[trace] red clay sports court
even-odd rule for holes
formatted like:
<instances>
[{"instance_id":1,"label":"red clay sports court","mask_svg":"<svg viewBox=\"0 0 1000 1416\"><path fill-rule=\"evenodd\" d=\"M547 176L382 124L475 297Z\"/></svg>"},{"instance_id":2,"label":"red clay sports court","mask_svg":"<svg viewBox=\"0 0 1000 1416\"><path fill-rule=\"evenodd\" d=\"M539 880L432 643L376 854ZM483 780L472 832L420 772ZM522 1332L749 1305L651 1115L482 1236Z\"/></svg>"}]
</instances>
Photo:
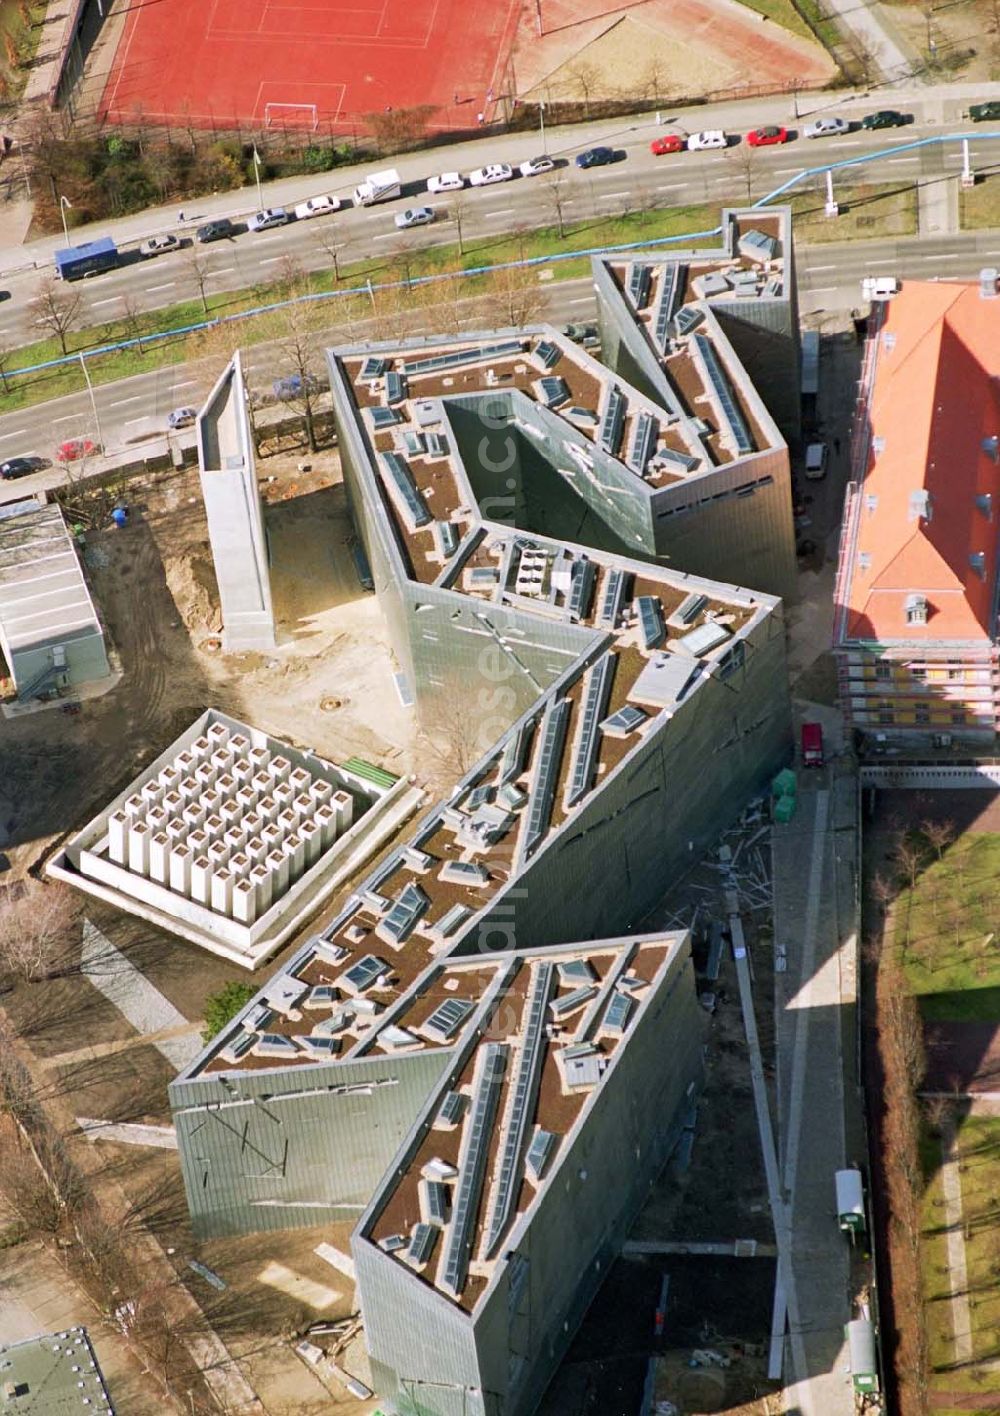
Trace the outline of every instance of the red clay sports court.
<instances>
[{"instance_id":1,"label":"red clay sports court","mask_svg":"<svg viewBox=\"0 0 1000 1416\"><path fill-rule=\"evenodd\" d=\"M225 128L278 124L331 127L346 132L362 124L363 115L382 110L435 105L431 125L442 129L474 127L477 113L488 111L499 88L517 25L521 0L310 0L141 0L130 8L101 103L101 113L110 122Z\"/></svg>"}]
</instances>

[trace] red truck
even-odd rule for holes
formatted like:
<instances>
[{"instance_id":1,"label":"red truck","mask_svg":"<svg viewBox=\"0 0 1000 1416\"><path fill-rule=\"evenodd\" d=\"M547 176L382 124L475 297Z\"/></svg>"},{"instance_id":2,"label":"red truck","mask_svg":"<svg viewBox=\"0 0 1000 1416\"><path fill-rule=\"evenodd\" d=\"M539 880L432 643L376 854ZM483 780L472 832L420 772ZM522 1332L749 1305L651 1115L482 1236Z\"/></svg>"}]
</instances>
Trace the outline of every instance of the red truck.
<instances>
[{"instance_id":1,"label":"red truck","mask_svg":"<svg viewBox=\"0 0 1000 1416\"><path fill-rule=\"evenodd\" d=\"M803 767L823 767L825 763L822 726L818 723L808 722L802 724L801 731L801 746Z\"/></svg>"}]
</instances>

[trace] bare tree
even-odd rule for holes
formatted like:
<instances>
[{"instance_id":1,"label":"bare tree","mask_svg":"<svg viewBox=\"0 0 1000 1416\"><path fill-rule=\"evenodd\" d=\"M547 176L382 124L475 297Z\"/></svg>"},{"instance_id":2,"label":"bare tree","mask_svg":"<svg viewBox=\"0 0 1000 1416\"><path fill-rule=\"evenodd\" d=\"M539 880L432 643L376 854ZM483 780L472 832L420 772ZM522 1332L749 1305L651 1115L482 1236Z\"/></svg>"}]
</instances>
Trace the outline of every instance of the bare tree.
<instances>
[{"instance_id":1,"label":"bare tree","mask_svg":"<svg viewBox=\"0 0 1000 1416\"><path fill-rule=\"evenodd\" d=\"M514 327L530 323L538 318L543 305L543 294L538 282L537 272L533 269L518 265L512 265L495 271L488 277L488 304L493 321Z\"/></svg>"},{"instance_id":2,"label":"bare tree","mask_svg":"<svg viewBox=\"0 0 1000 1416\"><path fill-rule=\"evenodd\" d=\"M545 193L557 225L559 239L565 239L565 208L569 199L563 179L556 170L548 179L545 186Z\"/></svg>"},{"instance_id":3,"label":"bare tree","mask_svg":"<svg viewBox=\"0 0 1000 1416\"><path fill-rule=\"evenodd\" d=\"M957 833L954 821L949 819L938 821L932 818L928 818L920 823L920 831L936 854L938 861L942 859L945 852L955 839Z\"/></svg>"},{"instance_id":4,"label":"bare tree","mask_svg":"<svg viewBox=\"0 0 1000 1416\"><path fill-rule=\"evenodd\" d=\"M654 102L659 103L664 93L664 86L669 77L669 70L660 57L654 54L647 62L643 70L640 82L647 97L652 98Z\"/></svg>"},{"instance_id":5,"label":"bare tree","mask_svg":"<svg viewBox=\"0 0 1000 1416\"><path fill-rule=\"evenodd\" d=\"M30 879L19 886L7 886L0 898L0 968L9 975L27 981L35 981L56 976L66 968L72 947L72 927L76 917L76 904L72 893L66 886L56 883L46 884Z\"/></svg>"},{"instance_id":6,"label":"bare tree","mask_svg":"<svg viewBox=\"0 0 1000 1416\"><path fill-rule=\"evenodd\" d=\"M420 761L431 791L442 794L451 790L456 782L478 761L493 739L487 735L496 726L492 719L486 724L463 697L442 694L437 697L418 736Z\"/></svg>"},{"instance_id":7,"label":"bare tree","mask_svg":"<svg viewBox=\"0 0 1000 1416\"><path fill-rule=\"evenodd\" d=\"M464 192L457 192L450 207L452 218L455 225L459 251L460 256L465 254L464 237L464 225L467 212L466 200Z\"/></svg>"},{"instance_id":8,"label":"bare tree","mask_svg":"<svg viewBox=\"0 0 1000 1416\"><path fill-rule=\"evenodd\" d=\"M145 331L145 315L135 295L129 291L122 298L123 313L122 320L127 337L136 341L140 356L144 353L143 339Z\"/></svg>"},{"instance_id":9,"label":"bare tree","mask_svg":"<svg viewBox=\"0 0 1000 1416\"><path fill-rule=\"evenodd\" d=\"M9 394L10 364L17 351L11 347L0 344L0 385L4 394Z\"/></svg>"},{"instance_id":10,"label":"bare tree","mask_svg":"<svg viewBox=\"0 0 1000 1416\"><path fill-rule=\"evenodd\" d=\"M571 93L579 96L583 103L585 115L589 117L591 100L602 77L601 71L595 64L583 59L577 59L567 71Z\"/></svg>"},{"instance_id":11,"label":"bare tree","mask_svg":"<svg viewBox=\"0 0 1000 1416\"><path fill-rule=\"evenodd\" d=\"M857 72L861 85L866 89L870 88L873 80L880 72L881 45L864 34L854 33L847 40L847 52Z\"/></svg>"},{"instance_id":12,"label":"bare tree","mask_svg":"<svg viewBox=\"0 0 1000 1416\"><path fill-rule=\"evenodd\" d=\"M329 258L333 271L335 280L339 282L342 277L340 264L345 254L349 250L350 242L338 233L338 229L335 225L316 223L320 228L317 234L317 240L320 247Z\"/></svg>"},{"instance_id":13,"label":"bare tree","mask_svg":"<svg viewBox=\"0 0 1000 1416\"><path fill-rule=\"evenodd\" d=\"M893 848L892 858L901 876L906 882L911 891L915 888L916 882L924 863L923 854L919 847L913 843L905 832L901 832Z\"/></svg>"},{"instance_id":14,"label":"bare tree","mask_svg":"<svg viewBox=\"0 0 1000 1416\"><path fill-rule=\"evenodd\" d=\"M317 373L318 351L315 338L309 327L308 310L301 304L291 304L280 313L284 331L279 338L279 364L284 373L280 383L282 401L300 411L309 451L315 453L318 449L315 424L316 416L316 402L322 386Z\"/></svg>"},{"instance_id":15,"label":"bare tree","mask_svg":"<svg viewBox=\"0 0 1000 1416\"><path fill-rule=\"evenodd\" d=\"M67 337L76 326L83 305L82 294L77 290L71 288L53 274L47 277L41 286L38 293L28 304L28 310L35 324L44 328L58 339L63 356L67 354Z\"/></svg>"},{"instance_id":16,"label":"bare tree","mask_svg":"<svg viewBox=\"0 0 1000 1416\"><path fill-rule=\"evenodd\" d=\"M188 253L186 263L189 271L197 287L205 315L211 313L207 297L207 282L210 272L205 260L195 248Z\"/></svg>"},{"instance_id":17,"label":"bare tree","mask_svg":"<svg viewBox=\"0 0 1000 1416\"><path fill-rule=\"evenodd\" d=\"M745 198L748 203L753 199L753 186L757 173L757 150L743 138L736 147L727 150L725 157L737 178L745 188Z\"/></svg>"}]
</instances>

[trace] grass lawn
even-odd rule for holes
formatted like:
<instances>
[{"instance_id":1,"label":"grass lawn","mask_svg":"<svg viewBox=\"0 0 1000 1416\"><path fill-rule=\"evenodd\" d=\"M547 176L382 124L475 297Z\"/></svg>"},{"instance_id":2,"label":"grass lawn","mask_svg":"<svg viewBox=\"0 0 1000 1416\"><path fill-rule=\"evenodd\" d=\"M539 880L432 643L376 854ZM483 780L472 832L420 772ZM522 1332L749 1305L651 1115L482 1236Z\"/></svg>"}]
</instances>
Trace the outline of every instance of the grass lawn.
<instances>
[{"instance_id":1,"label":"grass lawn","mask_svg":"<svg viewBox=\"0 0 1000 1416\"><path fill-rule=\"evenodd\" d=\"M901 961L926 1018L1000 1019L1000 899L995 888L1000 865L1000 834L967 832L958 838L937 861L928 850L929 859L911 891L904 884L893 908L894 943L900 947Z\"/></svg>"},{"instance_id":2,"label":"grass lawn","mask_svg":"<svg viewBox=\"0 0 1000 1416\"><path fill-rule=\"evenodd\" d=\"M962 229L980 229L994 227L1000 225L1000 173L990 172L979 179L973 188L959 191L959 211L960 225Z\"/></svg>"},{"instance_id":3,"label":"grass lawn","mask_svg":"<svg viewBox=\"0 0 1000 1416\"><path fill-rule=\"evenodd\" d=\"M840 215L834 219L825 216L825 187L791 193L790 200L793 211L796 242L807 244L916 234L918 227L918 193L913 184L859 184L851 186L839 184L835 181L835 199L840 203Z\"/></svg>"},{"instance_id":4,"label":"grass lawn","mask_svg":"<svg viewBox=\"0 0 1000 1416\"><path fill-rule=\"evenodd\" d=\"M940 1170L941 1147L937 1136L925 1136L921 1147L927 1181L923 1204L924 1241L925 1305L932 1369L932 1390L970 1392L993 1389L995 1375L974 1364L988 1362L1000 1354L1000 1286L997 1282L1000 1255L1000 1118L966 1118L958 1131L957 1146L959 1158L966 1257L973 1342L974 1365L952 1369L954 1346L946 1241L942 1229L945 1219Z\"/></svg>"},{"instance_id":5,"label":"grass lawn","mask_svg":"<svg viewBox=\"0 0 1000 1416\"><path fill-rule=\"evenodd\" d=\"M746 7L765 16L791 32L813 40L813 34L790 0L740 0Z\"/></svg>"}]
</instances>

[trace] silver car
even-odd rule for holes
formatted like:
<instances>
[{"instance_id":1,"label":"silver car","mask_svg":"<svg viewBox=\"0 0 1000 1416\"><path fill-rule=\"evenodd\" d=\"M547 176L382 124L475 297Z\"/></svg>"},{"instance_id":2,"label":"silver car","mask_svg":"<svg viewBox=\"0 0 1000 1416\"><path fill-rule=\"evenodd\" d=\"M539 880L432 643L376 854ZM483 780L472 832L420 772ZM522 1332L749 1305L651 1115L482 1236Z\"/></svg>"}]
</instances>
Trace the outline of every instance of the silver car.
<instances>
[{"instance_id":1,"label":"silver car","mask_svg":"<svg viewBox=\"0 0 1000 1416\"><path fill-rule=\"evenodd\" d=\"M827 116L818 119L806 125L803 129L803 137L810 139L820 138L825 136L844 135L850 131L850 123L841 117Z\"/></svg>"},{"instance_id":2,"label":"silver car","mask_svg":"<svg viewBox=\"0 0 1000 1416\"><path fill-rule=\"evenodd\" d=\"M396 227L400 229L407 229L427 224L433 221L435 216L434 209L428 206L413 208L408 208L394 217Z\"/></svg>"}]
</instances>

